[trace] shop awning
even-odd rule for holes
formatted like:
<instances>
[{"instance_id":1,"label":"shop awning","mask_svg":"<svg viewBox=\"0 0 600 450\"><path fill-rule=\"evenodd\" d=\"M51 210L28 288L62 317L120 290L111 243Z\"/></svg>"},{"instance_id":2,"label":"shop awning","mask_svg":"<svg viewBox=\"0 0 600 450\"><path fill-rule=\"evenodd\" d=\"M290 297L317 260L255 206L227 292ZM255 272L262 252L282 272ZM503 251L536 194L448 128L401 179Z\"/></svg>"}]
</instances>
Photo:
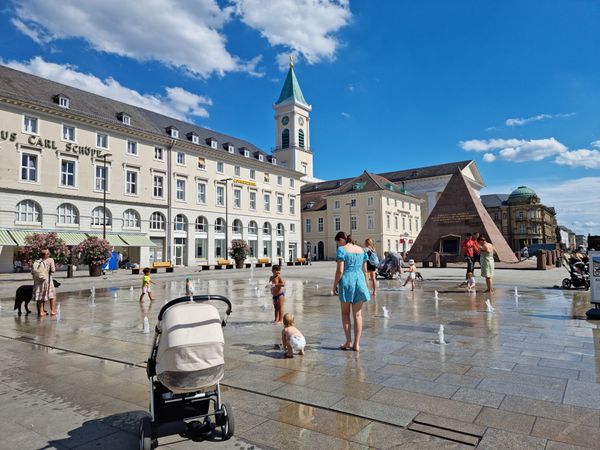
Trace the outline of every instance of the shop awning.
<instances>
[{"instance_id":1,"label":"shop awning","mask_svg":"<svg viewBox=\"0 0 600 450\"><path fill-rule=\"evenodd\" d=\"M25 237L31 234L42 232L40 231L36 231L14 230L9 230L8 232L14 241L17 245L21 246L25 245Z\"/></svg>"},{"instance_id":2,"label":"shop awning","mask_svg":"<svg viewBox=\"0 0 600 450\"><path fill-rule=\"evenodd\" d=\"M111 245L115 247L118 246L120 247L128 245L115 233L106 233L106 239ZM94 237L103 238L103 233L101 232L88 232L87 235L91 237L94 236Z\"/></svg>"},{"instance_id":3,"label":"shop awning","mask_svg":"<svg viewBox=\"0 0 600 450\"><path fill-rule=\"evenodd\" d=\"M8 230L2 229L0 229L0 246L15 246L16 244L9 233Z\"/></svg>"},{"instance_id":4,"label":"shop awning","mask_svg":"<svg viewBox=\"0 0 600 450\"><path fill-rule=\"evenodd\" d=\"M58 236L65 241L68 246L74 246L79 244L84 241L87 237L87 235L83 233L77 232L57 232Z\"/></svg>"},{"instance_id":5,"label":"shop awning","mask_svg":"<svg viewBox=\"0 0 600 450\"><path fill-rule=\"evenodd\" d=\"M120 234L119 236L124 242L130 246L135 247L155 247L156 245L154 242L144 235L140 234Z\"/></svg>"}]
</instances>

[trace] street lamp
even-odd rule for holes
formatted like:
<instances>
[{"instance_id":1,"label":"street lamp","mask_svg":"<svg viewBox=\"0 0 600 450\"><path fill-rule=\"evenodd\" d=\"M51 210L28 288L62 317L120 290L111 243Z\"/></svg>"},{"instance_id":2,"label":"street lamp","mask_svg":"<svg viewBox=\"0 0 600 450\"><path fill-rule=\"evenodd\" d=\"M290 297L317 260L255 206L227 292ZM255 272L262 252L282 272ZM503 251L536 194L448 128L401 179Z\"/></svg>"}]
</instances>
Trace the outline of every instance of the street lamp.
<instances>
[{"instance_id":1,"label":"street lamp","mask_svg":"<svg viewBox=\"0 0 600 450\"><path fill-rule=\"evenodd\" d=\"M218 180L219 183L225 183L225 224L226 246L226 258L230 257L229 256L228 250L229 246L229 231L228 233L229 228L228 223L229 225L228 216L228 182L233 180L233 178L228 178L224 179Z\"/></svg>"},{"instance_id":2,"label":"street lamp","mask_svg":"<svg viewBox=\"0 0 600 450\"><path fill-rule=\"evenodd\" d=\"M104 153L103 156L103 239L106 240L106 221L107 217L106 210L106 198L108 178L107 165L106 158L113 155L109 153Z\"/></svg>"}]
</instances>

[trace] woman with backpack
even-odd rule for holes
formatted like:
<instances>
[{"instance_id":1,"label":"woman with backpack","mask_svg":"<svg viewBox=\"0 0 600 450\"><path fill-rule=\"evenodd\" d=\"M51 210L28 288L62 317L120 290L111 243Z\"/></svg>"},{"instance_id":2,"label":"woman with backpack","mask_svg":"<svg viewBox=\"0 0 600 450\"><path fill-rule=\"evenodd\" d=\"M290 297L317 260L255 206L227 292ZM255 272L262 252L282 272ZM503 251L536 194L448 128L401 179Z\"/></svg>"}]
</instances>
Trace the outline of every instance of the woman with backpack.
<instances>
[{"instance_id":1,"label":"woman with backpack","mask_svg":"<svg viewBox=\"0 0 600 450\"><path fill-rule=\"evenodd\" d=\"M33 299L36 303L38 315L40 317L46 316L45 307L45 301L49 299L51 315L56 315L56 295L54 285L52 281L52 275L56 270L54 259L50 258L50 253L48 249L44 249L41 253L41 259L34 261L32 265L32 272L34 285L33 290Z\"/></svg>"},{"instance_id":2,"label":"woman with backpack","mask_svg":"<svg viewBox=\"0 0 600 450\"><path fill-rule=\"evenodd\" d=\"M367 238L364 243L364 249L368 256L367 263L367 276L371 283L372 287L372 295L375 296L377 295L376 288L377 290L377 271L379 264L379 260L372 239Z\"/></svg>"}]
</instances>

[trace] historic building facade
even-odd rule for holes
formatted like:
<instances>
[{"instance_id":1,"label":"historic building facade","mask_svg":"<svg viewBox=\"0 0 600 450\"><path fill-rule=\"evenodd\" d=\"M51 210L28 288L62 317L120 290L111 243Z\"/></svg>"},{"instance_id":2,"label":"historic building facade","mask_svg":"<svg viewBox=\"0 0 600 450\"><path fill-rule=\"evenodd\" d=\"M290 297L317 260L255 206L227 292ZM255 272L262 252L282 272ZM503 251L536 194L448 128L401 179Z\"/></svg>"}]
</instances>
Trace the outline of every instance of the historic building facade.
<instances>
[{"instance_id":1,"label":"historic building facade","mask_svg":"<svg viewBox=\"0 0 600 450\"><path fill-rule=\"evenodd\" d=\"M109 241L132 261L144 266L156 261L170 261L176 265L210 264L221 258L226 258L231 239L241 238L249 242L253 257L293 259L300 254L301 235L300 189L303 177L312 175L312 155L309 145L309 104L296 105L288 97L289 86L285 84L275 109L278 128L288 123L289 142L278 140L276 152L268 154L247 141L8 68L0 67L0 271L12 270L13 255L30 232L55 231L73 246L89 235L106 236ZM291 66L287 77L296 79Z\"/></svg>"},{"instance_id":2,"label":"historic building facade","mask_svg":"<svg viewBox=\"0 0 600 450\"><path fill-rule=\"evenodd\" d=\"M557 242L556 233L557 224L556 219L556 213L553 207L549 207L541 203L539 196L531 189L521 185L510 194L490 194L481 196L482 203L510 246L515 252L533 244L552 244Z\"/></svg>"}]
</instances>

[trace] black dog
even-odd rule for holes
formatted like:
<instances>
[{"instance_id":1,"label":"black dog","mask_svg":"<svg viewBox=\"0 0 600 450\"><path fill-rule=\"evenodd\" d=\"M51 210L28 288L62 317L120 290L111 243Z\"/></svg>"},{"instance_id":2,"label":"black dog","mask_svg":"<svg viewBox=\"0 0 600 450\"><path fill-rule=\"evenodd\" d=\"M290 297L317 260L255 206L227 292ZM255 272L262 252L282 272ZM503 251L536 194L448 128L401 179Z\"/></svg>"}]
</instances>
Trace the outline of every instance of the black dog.
<instances>
[{"instance_id":1,"label":"black dog","mask_svg":"<svg viewBox=\"0 0 600 450\"><path fill-rule=\"evenodd\" d=\"M21 316L22 314L21 307L23 303L26 311L26 316L32 312L28 309L28 305L32 298L33 294L33 285L21 285L17 290L15 299L14 310L18 310L18 315ZM53 280L54 287L57 288L62 284L55 280Z\"/></svg>"},{"instance_id":2,"label":"black dog","mask_svg":"<svg viewBox=\"0 0 600 450\"><path fill-rule=\"evenodd\" d=\"M417 281L424 281L424 279L420 273L421 272L416 272L416 276L415 277Z\"/></svg>"}]
</instances>

